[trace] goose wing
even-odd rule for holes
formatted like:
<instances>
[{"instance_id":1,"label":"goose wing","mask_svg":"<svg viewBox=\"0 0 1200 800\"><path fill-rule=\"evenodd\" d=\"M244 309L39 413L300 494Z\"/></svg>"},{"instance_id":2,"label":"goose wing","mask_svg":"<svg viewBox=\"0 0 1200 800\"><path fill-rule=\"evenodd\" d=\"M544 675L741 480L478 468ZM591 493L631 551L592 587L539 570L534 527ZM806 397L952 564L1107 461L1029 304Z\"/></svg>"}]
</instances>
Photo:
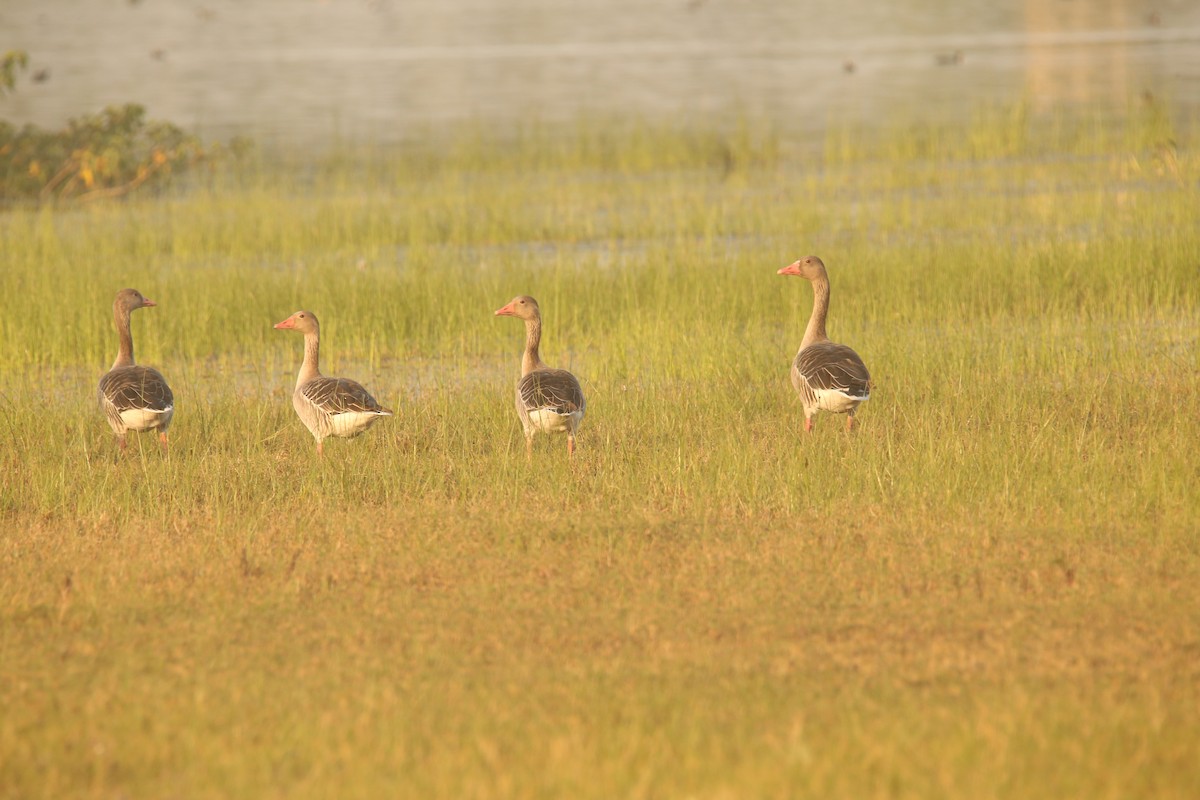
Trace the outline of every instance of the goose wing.
<instances>
[{"instance_id":1,"label":"goose wing","mask_svg":"<svg viewBox=\"0 0 1200 800\"><path fill-rule=\"evenodd\" d=\"M851 397L869 397L872 382L867 368L857 353L848 346L827 342L818 342L803 349L797 355L793 365L794 373L808 383L813 389L839 391Z\"/></svg>"},{"instance_id":2,"label":"goose wing","mask_svg":"<svg viewBox=\"0 0 1200 800\"><path fill-rule=\"evenodd\" d=\"M585 408L585 400L581 387L577 379L569 371L558 369L545 369L532 372L522 378L518 384L518 395L523 406L528 411L546 409L561 414L572 414Z\"/></svg>"},{"instance_id":3,"label":"goose wing","mask_svg":"<svg viewBox=\"0 0 1200 800\"><path fill-rule=\"evenodd\" d=\"M382 407L362 385L352 380L341 378L330 378L321 376L311 380L302 387L301 394L314 406L326 414L359 413L392 414L390 410Z\"/></svg>"},{"instance_id":4,"label":"goose wing","mask_svg":"<svg viewBox=\"0 0 1200 800\"><path fill-rule=\"evenodd\" d=\"M102 402L116 413L131 410L142 410L163 411L173 407L173 394L164 377L155 369L137 365L115 368L104 375L99 384L99 392Z\"/></svg>"}]
</instances>

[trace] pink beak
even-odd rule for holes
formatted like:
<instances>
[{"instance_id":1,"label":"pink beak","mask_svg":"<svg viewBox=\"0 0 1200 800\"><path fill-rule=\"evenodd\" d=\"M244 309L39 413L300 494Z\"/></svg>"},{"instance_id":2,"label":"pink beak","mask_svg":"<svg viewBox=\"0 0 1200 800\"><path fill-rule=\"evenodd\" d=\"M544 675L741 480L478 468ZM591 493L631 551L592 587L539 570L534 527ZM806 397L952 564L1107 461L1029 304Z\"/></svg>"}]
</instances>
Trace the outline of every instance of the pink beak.
<instances>
[{"instance_id":1,"label":"pink beak","mask_svg":"<svg viewBox=\"0 0 1200 800\"><path fill-rule=\"evenodd\" d=\"M498 316L505 315L515 315L515 312L512 301L510 303L501 308L494 312L494 315Z\"/></svg>"},{"instance_id":2,"label":"pink beak","mask_svg":"<svg viewBox=\"0 0 1200 800\"><path fill-rule=\"evenodd\" d=\"M800 261L798 260L791 264L778 270L776 274L783 275L801 275L799 267Z\"/></svg>"},{"instance_id":3,"label":"pink beak","mask_svg":"<svg viewBox=\"0 0 1200 800\"><path fill-rule=\"evenodd\" d=\"M158 304L148 298L143 297L143 307L153 307Z\"/></svg>"},{"instance_id":4,"label":"pink beak","mask_svg":"<svg viewBox=\"0 0 1200 800\"><path fill-rule=\"evenodd\" d=\"M295 327L294 317L289 317L289 318L272 326L276 329L290 329Z\"/></svg>"}]
</instances>

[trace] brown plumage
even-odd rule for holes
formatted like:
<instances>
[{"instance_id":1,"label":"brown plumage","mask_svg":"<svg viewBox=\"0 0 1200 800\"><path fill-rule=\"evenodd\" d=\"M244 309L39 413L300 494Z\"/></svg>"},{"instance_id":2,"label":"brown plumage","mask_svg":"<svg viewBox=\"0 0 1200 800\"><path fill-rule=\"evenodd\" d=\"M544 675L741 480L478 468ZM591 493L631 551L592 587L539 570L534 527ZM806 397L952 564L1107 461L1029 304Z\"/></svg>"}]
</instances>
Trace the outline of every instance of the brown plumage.
<instances>
[{"instance_id":1,"label":"brown plumage","mask_svg":"<svg viewBox=\"0 0 1200 800\"><path fill-rule=\"evenodd\" d=\"M331 414L354 412L378 413L387 411L367 391L361 384L349 379L319 376L305 383L301 388L301 392L309 402Z\"/></svg>"},{"instance_id":2,"label":"brown plumage","mask_svg":"<svg viewBox=\"0 0 1200 800\"><path fill-rule=\"evenodd\" d=\"M853 428L854 415L858 406L870 398L871 380L867 368L856 352L848 346L831 342L825 333L825 321L828 313L830 294L828 275L823 262L817 256L808 256L778 270L778 274L804 277L812 283L814 292L814 307L800 347L791 367L792 383L801 398L805 414L805 431L812 431L812 416L819 410L847 414L847 431Z\"/></svg>"},{"instance_id":3,"label":"brown plumage","mask_svg":"<svg viewBox=\"0 0 1200 800\"><path fill-rule=\"evenodd\" d=\"M571 414L581 410L586 405L581 388L576 378L566 370L546 368L534 371L522 377L518 383L518 394L523 407L528 411L539 409L546 409L561 415Z\"/></svg>"},{"instance_id":4,"label":"brown plumage","mask_svg":"<svg viewBox=\"0 0 1200 800\"><path fill-rule=\"evenodd\" d=\"M516 386L516 409L526 437L528 459L532 457L532 441L537 432L566 432L569 456L573 456L576 431L586 412L586 401L578 380L567 370L550 368L541 361L539 352L542 324L539 305L533 297L519 296L494 313L498 316L513 316L522 319L526 326L526 345L522 360L522 374Z\"/></svg>"},{"instance_id":5,"label":"brown plumage","mask_svg":"<svg viewBox=\"0 0 1200 800\"><path fill-rule=\"evenodd\" d=\"M870 390L870 376L860 357L849 346L827 342L816 342L798 352L793 365L796 371L810 388L817 390L835 390L857 397L867 397Z\"/></svg>"},{"instance_id":6,"label":"brown plumage","mask_svg":"<svg viewBox=\"0 0 1200 800\"><path fill-rule=\"evenodd\" d=\"M126 433L130 430L139 431L158 430L160 443L165 452L169 446L167 432L173 418L174 404L173 394L163 375L155 369L136 365L131 330L131 314L134 310L157 305L134 289L123 289L117 293L113 305L114 320L119 338L119 351L111 369L101 378L98 388L98 402L117 438L119 447L123 450L127 447Z\"/></svg>"}]
</instances>

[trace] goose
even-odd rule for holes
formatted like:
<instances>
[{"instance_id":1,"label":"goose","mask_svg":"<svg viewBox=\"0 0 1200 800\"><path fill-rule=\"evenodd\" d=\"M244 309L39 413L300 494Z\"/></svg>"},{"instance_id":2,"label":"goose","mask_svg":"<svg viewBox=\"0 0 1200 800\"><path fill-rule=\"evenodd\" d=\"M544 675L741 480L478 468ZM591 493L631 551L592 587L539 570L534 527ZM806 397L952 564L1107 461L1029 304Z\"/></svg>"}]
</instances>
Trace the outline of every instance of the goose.
<instances>
[{"instance_id":1,"label":"goose","mask_svg":"<svg viewBox=\"0 0 1200 800\"><path fill-rule=\"evenodd\" d=\"M113 314L119 338L119 352L111 368L101 379L98 388L99 404L117 438L118 446L123 452L127 446L126 433L130 430L139 431L158 430L160 443L165 453L168 448L168 429L173 418L174 406L173 394L163 375L155 369L137 365L135 361L130 323L132 310L158 305L135 289L127 288L118 292L113 303Z\"/></svg>"},{"instance_id":2,"label":"goose","mask_svg":"<svg viewBox=\"0 0 1200 800\"><path fill-rule=\"evenodd\" d=\"M847 431L852 430L857 407L870 398L871 380L865 364L856 352L847 346L830 341L826 335L825 324L830 298L830 285L826 269L821 259L815 256L808 256L778 270L777 274L801 276L813 283L814 307L799 349L791 368L791 380L802 401L805 415L805 432L812 431L812 418L818 410L847 414Z\"/></svg>"},{"instance_id":3,"label":"goose","mask_svg":"<svg viewBox=\"0 0 1200 800\"><path fill-rule=\"evenodd\" d=\"M567 436L568 456L572 459L575 448L575 433L585 414L586 402L580 384L574 375L567 370L550 368L540 359L539 350L542 327L540 309L536 300L529 296L518 296L495 312L495 316L513 316L524 320L526 329L526 343L522 361L521 376L516 386L516 410L523 427L527 446L527 459L532 459L532 444L535 433L565 432Z\"/></svg>"},{"instance_id":4,"label":"goose","mask_svg":"<svg viewBox=\"0 0 1200 800\"><path fill-rule=\"evenodd\" d=\"M319 370L319 322L312 311L297 311L282 322L275 324L273 328L297 330L304 334L304 359L299 372L292 400L296 414L316 439L318 456L323 454L323 439L329 436L352 438L369 428L379 417L392 416L393 412L379 404L361 384L349 379L324 377Z\"/></svg>"}]
</instances>

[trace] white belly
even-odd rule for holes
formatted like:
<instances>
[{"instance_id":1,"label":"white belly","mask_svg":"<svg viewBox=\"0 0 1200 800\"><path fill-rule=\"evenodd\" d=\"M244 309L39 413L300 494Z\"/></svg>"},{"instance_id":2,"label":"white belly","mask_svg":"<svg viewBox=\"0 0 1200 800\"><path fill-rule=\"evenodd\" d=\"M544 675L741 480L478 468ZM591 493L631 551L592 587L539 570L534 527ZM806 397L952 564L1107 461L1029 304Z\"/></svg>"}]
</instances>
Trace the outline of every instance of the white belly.
<instances>
[{"instance_id":1,"label":"white belly","mask_svg":"<svg viewBox=\"0 0 1200 800\"><path fill-rule=\"evenodd\" d=\"M363 412L346 412L333 415L329 417L330 429L330 435L337 437L347 438L355 436L368 428L379 418L378 414Z\"/></svg>"},{"instance_id":2,"label":"white belly","mask_svg":"<svg viewBox=\"0 0 1200 800\"><path fill-rule=\"evenodd\" d=\"M817 409L835 413L846 413L853 410L868 398L858 397L853 397L845 393L835 390L816 390L814 393L817 399Z\"/></svg>"},{"instance_id":3,"label":"white belly","mask_svg":"<svg viewBox=\"0 0 1200 800\"><path fill-rule=\"evenodd\" d=\"M165 428L169 425L173 412L173 406L162 410L144 409L130 409L123 411L119 414L122 423L128 430L143 431L159 428Z\"/></svg>"},{"instance_id":4,"label":"white belly","mask_svg":"<svg viewBox=\"0 0 1200 800\"><path fill-rule=\"evenodd\" d=\"M528 416L530 427L537 431L546 433L557 432L572 432L577 428L583 417L583 411L577 411L570 414L559 414L546 408L529 412Z\"/></svg>"}]
</instances>

